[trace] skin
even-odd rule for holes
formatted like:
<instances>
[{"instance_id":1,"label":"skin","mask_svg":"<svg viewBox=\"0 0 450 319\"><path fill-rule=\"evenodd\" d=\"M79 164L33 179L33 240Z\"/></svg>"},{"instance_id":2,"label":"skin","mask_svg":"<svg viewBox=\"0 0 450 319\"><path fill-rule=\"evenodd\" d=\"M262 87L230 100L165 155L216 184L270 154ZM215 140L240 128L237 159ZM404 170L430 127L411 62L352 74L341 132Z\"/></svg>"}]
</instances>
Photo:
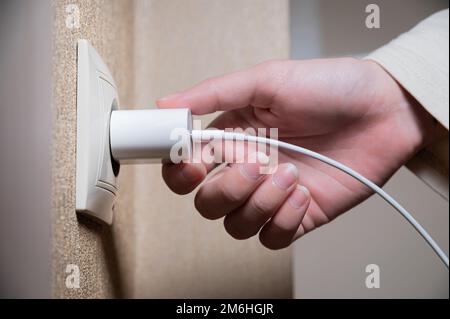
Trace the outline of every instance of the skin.
<instances>
[{"instance_id":1,"label":"skin","mask_svg":"<svg viewBox=\"0 0 450 319\"><path fill-rule=\"evenodd\" d=\"M445 131L381 66L371 61L349 58L297 61L269 61L239 72L209 79L188 90L157 100L157 107L162 108L188 106L194 114L200 115L225 110L211 125L216 128L252 127L278 128L279 139L297 145L316 151L339 161L359 172L379 185L383 185L396 171L422 148L443 135ZM280 249L288 246L295 240L318 227L329 222L370 196L371 192L358 182L339 171L310 158L280 150L278 167L274 174L258 175L259 162L254 163L228 164L200 187L195 198L195 206L202 216L211 219L224 218L224 226L228 233L236 239L245 239L258 234L263 245L271 249ZM182 194L192 192L215 166L201 163L163 164L162 175L167 184L175 193Z\"/></svg>"}]
</instances>

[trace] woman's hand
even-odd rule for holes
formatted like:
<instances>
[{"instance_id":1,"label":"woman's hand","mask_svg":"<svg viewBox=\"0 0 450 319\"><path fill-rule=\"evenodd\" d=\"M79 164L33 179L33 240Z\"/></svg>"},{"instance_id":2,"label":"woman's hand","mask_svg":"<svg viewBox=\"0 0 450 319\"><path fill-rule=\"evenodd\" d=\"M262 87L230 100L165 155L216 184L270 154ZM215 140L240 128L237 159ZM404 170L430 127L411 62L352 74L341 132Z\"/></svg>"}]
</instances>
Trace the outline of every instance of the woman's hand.
<instances>
[{"instance_id":1,"label":"woman's hand","mask_svg":"<svg viewBox=\"0 0 450 319\"><path fill-rule=\"evenodd\" d=\"M420 149L437 135L439 129L432 117L391 78L387 72L374 62L349 58L337 59L298 61L270 61L240 72L207 80L190 89L158 100L158 108L188 106L194 114L205 114L217 111L225 111L210 125L216 128L278 128L279 139L294 144L316 151L343 163L380 185L386 182L388 178ZM225 216L224 223L226 230L236 239L246 239L259 233L260 241L267 247L274 249L283 248L304 234L328 222L370 196L370 191L358 182L343 173L316 160L280 150L278 170L272 175L259 175L259 162L227 165L200 187L195 199L196 208L206 218L215 219ZM201 163L197 164L164 164L163 177L169 187L176 193L185 194L195 189L215 166Z\"/></svg>"}]
</instances>

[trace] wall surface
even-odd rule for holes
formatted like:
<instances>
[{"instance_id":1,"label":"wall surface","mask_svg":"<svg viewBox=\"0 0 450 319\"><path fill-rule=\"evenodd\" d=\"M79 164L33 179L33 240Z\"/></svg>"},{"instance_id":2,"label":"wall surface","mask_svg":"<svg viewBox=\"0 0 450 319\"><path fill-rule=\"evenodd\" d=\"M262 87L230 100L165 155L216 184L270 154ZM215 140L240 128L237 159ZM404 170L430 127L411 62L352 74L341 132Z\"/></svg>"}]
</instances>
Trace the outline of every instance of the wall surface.
<instances>
[{"instance_id":1,"label":"wall surface","mask_svg":"<svg viewBox=\"0 0 450 319\"><path fill-rule=\"evenodd\" d=\"M103 227L75 215L76 83L76 39L87 38L105 60L117 82L122 107L137 108L153 107L155 99L167 93L187 87L209 76L231 71L272 58L284 58L288 56L288 1L208 1L204 0L172 1L117 0L75 1L54 0L55 19L54 36L53 100L54 106L53 203L54 222L53 229L53 264L54 296L62 297L291 297L291 262L289 249L277 252L268 251L255 240L235 241L224 232L221 222L204 221L194 210L192 195L181 197L171 193L162 181L159 164L136 167L121 166L119 202L116 208L113 228ZM66 289L65 284L67 263L79 265L81 273L81 289ZM66 28L67 4L76 4L80 11L80 29Z\"/></svg>"},{"instance_id":2,"label":"wall surface","mask_svg":"<svg viewBox=\"0 0 450 319\"><path fill-rule=\"evenodd\" d=\"M448 298L449 292L448 271L432 250L405 220L379 197L375 196L348 212L331 223L316 230L298 241L294 247L294 295L298 298ZM373 2L356 0L330 1L324 0L291 0L291 54L293 58L321 58L345 55L362 56L412 27L419 21L431 14L448 6L448 1L442 0L423 1L419 0L379 0L374 2L380 6L381 29L368 29L364 25L366 5ZM448 255L449 231L449 204L427 186L407 169L402 167L391 179L384 188L404 205L435 239ZM377 264L380 268L380 289L368 289L365 284L366 274L365 267L369 264Z\"/></svg>"}]
</instances>

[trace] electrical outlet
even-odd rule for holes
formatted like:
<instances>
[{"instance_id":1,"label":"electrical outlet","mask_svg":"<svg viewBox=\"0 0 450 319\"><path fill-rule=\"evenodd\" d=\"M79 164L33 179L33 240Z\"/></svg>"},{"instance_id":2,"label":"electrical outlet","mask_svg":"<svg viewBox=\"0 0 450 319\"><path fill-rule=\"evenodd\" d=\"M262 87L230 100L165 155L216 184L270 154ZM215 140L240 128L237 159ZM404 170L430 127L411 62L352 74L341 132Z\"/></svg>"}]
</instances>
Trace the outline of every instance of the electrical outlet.
<instances>
[{"instance_id":1,"label":"electrical outlet","mask_svg":"<svg viewBox=\"0 0 450 319\"><path fill-rule=\"evenodd\" d=\"M118 109L119 103L117 88L109 70L99 55L87 40L78 40L77 80L77 124L76 177L76 212L85 214L110 225L113 220L113 207L118 189L117 180L120 166L111 158L109 129L111 112Z\"/></svg>"}]
</instances>

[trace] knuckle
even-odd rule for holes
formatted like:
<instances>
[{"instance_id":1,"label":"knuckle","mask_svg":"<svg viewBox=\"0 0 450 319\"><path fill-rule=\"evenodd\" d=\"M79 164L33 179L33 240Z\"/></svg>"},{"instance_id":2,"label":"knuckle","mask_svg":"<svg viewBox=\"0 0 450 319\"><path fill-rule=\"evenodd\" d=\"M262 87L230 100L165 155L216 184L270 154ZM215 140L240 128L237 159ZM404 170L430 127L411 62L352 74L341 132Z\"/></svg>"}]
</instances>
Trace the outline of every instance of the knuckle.
<instances>
[{"instance_id":1,"label":"knuckle","mask_svg":"<svg viewBox=\"0 0 450 319\"><path fill-rule=\"evenodd\" d=\"M274 60L269 60L257 65L257 68L259 72L269 78L273 76L281 73L283 74L288 68L289 70L289 63L291 63L287 60L272 59Z\"/></svg>"},{"instance_id":2,"label":"knuckle","mask_svg":"<svg viewBox=\"0 0 450 319\"><path fill-rule=\"evenodd\" d=\"M291 68L288 60L269 60L258 65L256 69L259 74L259 86L260 98L264 101L264 104L268 105L272 104L277 94L282 87L284 82L286 82L289 73Z\"/></svg>"},{"instance_id":3,"label":"knuckle","mask_svg":"<svg viewBox=\"0 0 450 319\"><path fill-rule=\"evenodd\" d=\"M233 188L226 185L227 184L222 184L222 186L220 186L220 191L223 197L223 199L229 202L236 203L241 201L242 199L242 195Z\"/></svg>"},{"instance_id":4,"label":"knuckle","mask_svg":"<svg viewBox=\"0 0 450 319\"><path fill-rule=\"evenodd\" d=\"M217 89L218 79L220 78L216 77L210 77L203 81L203 85L209 90L217 94L218 90Z\"/></svg>"},{"instance_id":5,"label":"knuckle","mask_svg":"<svg viewBox=\"0 0 450 319\"><path fill-rule=\"evenodd\" d=\"M275 69L283 62L283 60L277 59L272 59L265 61L258 65L263 69L263 70L268 71Z\"/></svg>"},{"instance_id":6,"label":"knuckle","mask_svg":"<svg viewBox=\"0 0 450 319\"><path fill-rule=\"evenodd\" d=\"M259 215L265 216L270 215L273 209L271 204L262 199L258 197L253 197L249 204L251 209L251 210L255 212Z\"/></svg>"}]
</instances>

